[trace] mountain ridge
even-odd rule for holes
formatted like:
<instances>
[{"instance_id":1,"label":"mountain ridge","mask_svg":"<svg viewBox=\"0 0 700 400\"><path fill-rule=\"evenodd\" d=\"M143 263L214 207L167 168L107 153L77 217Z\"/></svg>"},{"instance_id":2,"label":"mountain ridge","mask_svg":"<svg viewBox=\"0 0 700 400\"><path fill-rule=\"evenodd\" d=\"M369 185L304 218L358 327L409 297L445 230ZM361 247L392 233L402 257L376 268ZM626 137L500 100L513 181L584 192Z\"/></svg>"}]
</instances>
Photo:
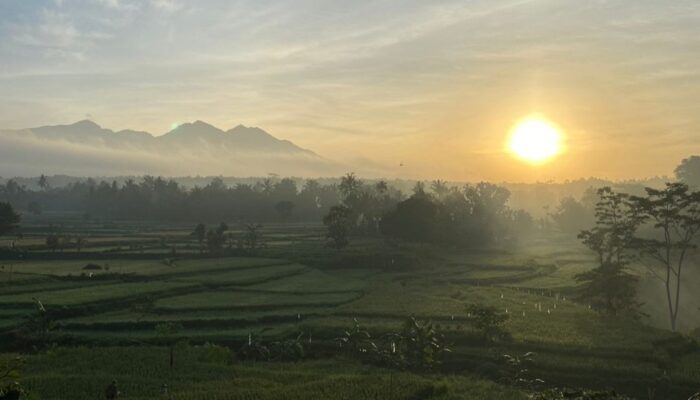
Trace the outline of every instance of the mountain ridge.
<instances>
[{"instance_id":1,"label":"mountain ridge","mask_svg":"<svg viewBox=\"0 0 700 400\"><path fill-rule=\"evenodd\" d=\"M83 175L106 174L144 174L185 175L208 174L255 175L281 172L303 176L310 175L317 171L340 173L346 168L288 140L279 139L260 128L239 124L225 131L204 121L199 120L182 124L164 134L157 136L145 131L126 129L116 131L102 127L93 121L85 119L68 125L51 125L15 130L0 130L0 168L4 175L10 172L22 174L34 172L52 171L59 173Z\"/></svg>"},{"instance_id":2,"label":"mountain ridge","mask_svg":"<svg viewBox=\"0 0 700 400\"><path fill-rule=\"evenodd\" d=\"M39 136L43 139L87 140L89 142L99 138L106 141L110 144L115 144L114 141L129 138L140 141L162 141L169 144L189 146L204 141L204 144L225 145L230 150L236 150L237 145L243 147L239 150L248 150L286 152L298 152L320 157L317 153L301 147L286 139L279 139L259 127L250 127L240 124L225 131L202 120L198 120L181 124L162 135L155 135L146 131L127 129L116 131L102 126L89 119L84 119L71 124L50 125L8 131L13 132L30 132Z\"/></svg>"}]
</instances>

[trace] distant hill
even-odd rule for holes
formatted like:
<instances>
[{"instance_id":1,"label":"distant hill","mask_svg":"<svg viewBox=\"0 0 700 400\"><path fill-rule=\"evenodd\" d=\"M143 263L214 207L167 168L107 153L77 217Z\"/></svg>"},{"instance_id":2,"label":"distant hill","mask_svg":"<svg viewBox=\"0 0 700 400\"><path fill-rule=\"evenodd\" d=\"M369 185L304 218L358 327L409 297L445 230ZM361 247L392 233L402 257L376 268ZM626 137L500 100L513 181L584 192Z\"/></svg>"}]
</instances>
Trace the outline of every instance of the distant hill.
<instances>
[{"instance_id":1,"label":"distant hill","mask_svg":"<svg viewBox=\"0 0 700 400\"><path fill-rule=\"evenodd\" d=\"M225 131L202 121L183 124L161 136L155 136L147 132L131 130L113 131L88 120L84 120L68 125L47 126L17 130L0 130L0 176L20 175L25 176L39 173L66 174L82 176L134 174L184 175L213 175L258 176L273 173L304 176L335 175L342 173L345 168L289 141L278 139L260 128L240 125Z\"/></svg>"}]
</instances>

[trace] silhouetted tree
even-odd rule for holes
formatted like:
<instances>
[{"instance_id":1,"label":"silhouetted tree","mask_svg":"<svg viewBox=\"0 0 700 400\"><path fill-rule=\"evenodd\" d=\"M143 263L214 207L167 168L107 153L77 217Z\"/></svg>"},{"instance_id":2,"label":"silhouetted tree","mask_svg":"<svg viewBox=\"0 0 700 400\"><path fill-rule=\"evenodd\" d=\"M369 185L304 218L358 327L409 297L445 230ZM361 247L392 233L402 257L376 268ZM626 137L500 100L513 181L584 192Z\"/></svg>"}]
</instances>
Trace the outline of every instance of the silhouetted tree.
<instances>
[{"instance_id":1,"label":"silhouetted tree","mask_svg":"<svg viewBox=\"0 0 700 400\"><path fill-rule=\"evenodd\" d=\"M327 237L330 241L331 246L337 249L340 249L347 246L349 242L348 237L353 224L352 219L352 212L350 208L341 205L331 207L328 214L323 219L323 223L328 228Z\"/></svg>"},{"instance_id":2,"label":"silhouetted tree","mask_svg":"<svg viewBox=\"0 0 700 400\"><path fill-rule=\"evenodd\" d=\"M339 187L341 193L346 199L356 194L359 190L363 184L363 182L357 178L354 173L349 173L342 177Z\"/></svg>"},{"instance_id":3,"label":"silhouetted tree","mask_svg":"<svg viewBox=\"0 0 700 400\"><path fill-rule=\"evenodd\" d=\"M203 243L206 238L207 234L206 227L203 223L199 223L195 228L192 234L195 238L199 244L200 252L202 252Z\"/></svg>"},{"instance_id":4,"label":"silhouetted tree","mask_svg":"<svg viewBox=\"0 0 700 400\"><path fill-rule=\"evenodd\" d=\"M46 246L53 252L55 252L60 246L60 236L54 233L51 233L46 237L45 242Z\"/></svg>"},{"instance_id":5,"label":"silhouetted tree","mask_svg":"<svg viewBox=\"0 0 700 400\"><path fill-rule=\"evenodd\" d=\"M0 202L0 236L1 236L14 229L17 227L20 221L20 216L16 213L11 205L7 203Z\"/></svg>"},{"instance_id":6,"label":"silhouetted tree","mask_svg":"<svg viewBox=\"0 0 700 400\"><path fill-rule=\"evenodd\" d=\"M655 274L664 284L666 295L671 329L676 331L678 314L681 303L681 290L683 278L683 268L692 251L697 248L696 240L700 231L700 192L691 192L685 183L667 183L665 188L661 190L646 188L647 196L632 198L642 217L651 224L655 230L656 235L651 237L636 238L642 256L651 260L661 267L661 275L652 270Z\"/></svg>"},{"instance_id":7,"label":"silhouetted tree","mask_svg":"<svg viewBox=\"0 0 700 400\"><path fill-rule=\"evenodd\" d=\"M386 193L388 191L389 187L386 181L382 180L379 180L375 185L375 189L378 193L382 195Z\"/></svg>"},{"instance_id":8,"label":"silhouetted tree","mask_svg":"<svg viewBox=\"0 0 700 400\"><path fill-rule=\"evenodd\" d=\"M210 229L207 233L207 245L208 249L211 254L220 254L226 242L226 237L225 233L228 229L228 225L223 222L222 221L216 229Z\"/></svg>"},{"instance_id":9,"label":"silhouetted tree","mask_svg":"<svg viewBox=\"0 0 700 400\"><path fill-rule=\"evenodd\" d=\"M263 226L258 223L250 223L245 225L245 236L244 236L246 247L251 250L255 250L259 247L262 237L261 230Z\"/></svg>"},{"instance_id":10,"label":"silhouetted tree","mask_svg":"<svg viewBox=\"0 0 700 400\"><path fill-rule=\"evenodd\" d=\"M49 188L49 184L48 180L46 176L42 174L38 179L38 184L41 189L45 191L46 190Z\"/></svg>"},{"instance_id":11,"label":"silhouetted tree","mask_svg":"<svg viewBox=\"0 0 700 400\"><path fill-rule=\"evenodd\" d=\"M433 241L436 236L438 206L427 196L424 194L415 194L408 199L401 202L396 205L396 209L385 214L380 223L381 232L387 235L392 236L411 241Z\"/></svg>"},{"instance_id":12,"label":"silhouetted tree","mask_svg":"<svg viewBox=\"0 0 700 400\"><path fill-rule=\"evenodd\" d=\"M556 211L550 216L563 232L570 233L577 233L589 226L594 222L594 210L589 209L583 204L572 197L565 197L560 201Z\"/></svg>"},{"instance_id":13,"label":"silhouetted tree","mask_svg":"<svg viewBox=\"0 0 700 400\"><path fill-rule=\"evenodd\" d=\"M77 252L80 253L82 249L87 243L87 238L82 235L77 235L75 238L75 244Z\"/></svg>"},{"instance_id":14,"label":"silhouetted tree","mask_svg":"<svg viewBox=\"0 0 700 400\"><path fill-rule=\"evenodd\" d=\"M441 200L442 199L448 194L450 189L449 188L446 182L438 179L439 180L434 180L431 184L431 189L434 194L435 194L436 198Z\"/></svg>"},{"instance_id":15,"label":"silhouetted tree","mask_svg":"<svg viewBox=\"0 0 700 400\"><path fill-rule=\"evenodd\" d=\"M579 237L586 246L598 255L598 266L592 270L577 275L576 279L582 283L579 296L581 300L587 301L596 309L604 311L612 315L616 315L622 311L636 313L639 304L636 300L636 287L637 277L629 273L626 268L630 261L629 256L635 242L634 235L642 221L635 206L631 203L628 195L623 193L617 193L607 186L598 190L599 199L595 211L596 225L592 229L580 231Z\"/></svg>"}]
</instances>

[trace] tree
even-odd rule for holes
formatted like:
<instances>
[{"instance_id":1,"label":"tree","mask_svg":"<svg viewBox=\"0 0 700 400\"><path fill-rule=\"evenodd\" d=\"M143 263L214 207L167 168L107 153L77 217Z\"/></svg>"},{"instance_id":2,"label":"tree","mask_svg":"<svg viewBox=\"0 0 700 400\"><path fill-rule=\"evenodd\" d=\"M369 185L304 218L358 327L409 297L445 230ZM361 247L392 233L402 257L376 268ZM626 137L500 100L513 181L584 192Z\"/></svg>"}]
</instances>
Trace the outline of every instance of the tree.
<instances>
[{"instance_id":1,"label":"tree","mask_svg":"<svg viewBox=\"0 0 700 400\"><path fill-rule=\"evenodd\" d=\"M431 189L432 191L438 199L442 199L448 194L450 189L449 188L446 182L438 179L439 180L434 180L431 184Z\"/></svg>"},{"instance_id":2,"label":"tree","mask_svg":"<svg viewBox=\"0 0 700 400\"><path fill-rule=\"evenodd\" d=\"M379 180L375 185L375 189L380 195L384 195L388 190L389 188L387 182L383 180Z\"/></svg>"},{"instance_id":3,"label":"tree","mask_svg":"<svg viewBox=\"0 0 700 400\"><path fill-rule=\"evenodd\" d=\"M226 239L225 233L228 229L228 225L223 222L221 222L219 226L215 230L211 229L207 232L207 246L210 253L215 254L220 254L223 249Z\"/></svg>"},{"instance_id":4,"label":"tree","mask_svg":"<svg viewBox=\"0 0 700 400\"><path fill-rule=\"evenodd\" d=\"M245 225L246 230L245 235L245 243L247 248L251 250L255 250L258 248L261 241L262 234L260 232L263 226L258 223L250 223Z\"/></svg>"},{"instance_id":5,"label":"tree","mask_svg":"<svg viewBox=\"0 0 700 400\"><path fill-rule=\"evenodd\" d=\"M55 233L51 233L48 237L47 235L45 242L47 247L53 252L55 252L60 246L61 241L59 236Z\"/></svg>"},{"instance_id":6,"label":"tree","mask_svg":"<svg viewBox=\"0 0 700 400\"><path fill-rule=\"evenodd\" d=\"M507 337L507 333L503 326L509 317L508 314L498 312L495 308L478 304L469 304L466 308L468 313L468 317L475 329L476 329L482 333L485 339L490 340Z\"/></svg>"},{"instance_id":7,"label":"tree","mask_svg":"<svg viewBox=\"0 0 700 400\"><path fill-rule=\"evenodd\" d=\"M563 232L570 233L577 233L591 225L593 221L593 210L588 209L584 204L571 197L565 197L560 202L555 213L550 216Z\"/></svg>"},{"instance_id":8,"label":"tree","mask_svg":"<svg viewBox=\"0 0 700 400\"><path fill-rule=\"evenodd\" d=\"M199 223L195 228L193 232L192 231L192 236L196 239L199 245L200 251L201 254L203 245L202 246L207 234L206 227L203 223Z\"/></svg>"},{"instance_id":9,"label":"tree","mask_svg":"<svg viewBox=\"0 0 700 400\"><path fill-rule=\"evenodd\" d=\"M328 228L327 238L331 240L330 245L336 249L340 249L348 245L348 238L349 232L352 227L352 213L351 208L341 205L331 207L328 214L323 219L323 224Z\"/></svg>"},{"instance_id":10,"label":"tree","mask_svg":"<svg viewBox=\"0 0 700 400\"><path fill-rule=\"evenodd\" d=\"M413 188L412 189L413 194L417 196L424 196L426 195L425 188L425 183L421 181L416 181Z\"/></svg>"},{"instance_id":11,"label":"tree","mask_svg":"<svg viewBox=\"0 0 700 400\"><path fill-rule=\"evenodd\" d=\"M434 241L438 223L437 225L438 206L424 192L421 194L415 194L408 199L401 202L396 205L396 209L385 214L380 223L380 228L382 233L409 241L426 242Z\"/></svg>"},{"instance_id":12,"label":"tree","mask_svg":"<svg viewBox=\"0 0 700 400\"><path fill-rule=\"evenodd\" d=\"M40 188L44 191L48 190L48 189L50 186L48 180L48 178L44 175L42 174L38 179L38 184Z\"/></svg>"},{"instance_id":13,"label":"tree","mask_svg":"<svg viewBox=\"0 0 700 400\"><path fill-rule=\"evenodd\" d=\"M677 179L690 186L695 187L700 187L700 156L694 155L682 160L680 164L676 167L674 171Z\"/></svg>"},{"instance_id":14,"label":"tree","mask_svg":"<svg viewBox=\"0 0 700 400\"><path fill-rule=\"evenodd\" d=\"M665 188L661 190L646 188L647 197L632 197L635 204L643 218L651 224L656 231L654 236L638 238L636 242L642 256L653 261L656 265L661 267L661 274L656 273L655 269L651 269L652 273L663 282L665 289L671 329L675 331L677 327L677 320L681 302L681 284L683 280L683 268L692 251L697 248L695 242L700 232L700 192L691 192L687 184L683 183L667 183Z\"/></svg>"},{"instance_id":15,"label":"tree","mask_svg":"<svg viewBox=\"0 0 700 400\"><path fill-rule=\"evenodd\" d=\"M628 272L626 267L629 263L631 253L635 239L634 235L642 220L628 195L614 192L610 187L605 187L598 190L599 199L596 205L595 212L596 224L594 228L581 231L578 236L585 246L597 253L599 266L592 270L576 275L577 281L582 282L580 289L580 299L590 302L592 307L606 312L611 315L616 315L622 311L635 312L639 305L636 299L636 283L638 278Z\"/></svg>"},{"instance_id":16,"label":"tree","mask_svg":"<svg viewBox=\"0 0 700 400\"><path fill-rule=\"evenodd\" d=\"M1 236L14 229L17 227L20 220L20 216L16 213L14 211L13 207L8 203L0 202L0 236Z\"/></svg>"},{"instance_id":17,"label":"tree","mask_svg":"<svg viewBox=\"0 0 700 400\"><path fill-rule=\"evenodd\" d=\"M75 237L75 242L77 253L80 253L82 249L87 243L87 238L81 235L79 235Z\"/></svg>"},{"instance_id":18,"label":"tree","mask_svg":"<svg viewBox=\"0 0 700 400\"><path fill-rule=\"evenodd\" d=\"M349 173L342 177L339 187L340 192L346 199L349 197L354 196L363 184L363 182L356 177L354 173Z\"/></svg>"}]
</instances>

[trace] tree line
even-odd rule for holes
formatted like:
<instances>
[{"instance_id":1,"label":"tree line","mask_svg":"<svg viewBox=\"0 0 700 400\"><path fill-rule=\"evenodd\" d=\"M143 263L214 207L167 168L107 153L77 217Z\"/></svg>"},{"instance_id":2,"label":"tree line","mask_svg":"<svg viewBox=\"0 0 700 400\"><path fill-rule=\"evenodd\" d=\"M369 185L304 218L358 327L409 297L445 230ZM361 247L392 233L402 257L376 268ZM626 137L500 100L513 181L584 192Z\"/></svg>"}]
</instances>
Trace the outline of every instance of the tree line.
<instances>
[{"instance_id":1,"label":"tree line","mask_svg":"<svg viewBox=\"0 0 700 400\"><path fill-rule=\"evenodd\" d=\"M307 180L300 188L294 180L287 178L278 180L264 179L254 184L239 184L230 187L225 185L221 178L215 178L205 186L189 189L170 179L145 175L139 182L130 179L121 184L116 181L97 181L91 178L54 189L48 185L46 178L39 177L39 190L29 190L12 179L0 186L0 202L7 202L16 209L32 214L38 214L48 211L80 212L87 218L169 221L249 221L264 222L319 221L332 205L338 204L340 197L337 185L322 185L314 180Z\"/></svg>"}]
</instances>

